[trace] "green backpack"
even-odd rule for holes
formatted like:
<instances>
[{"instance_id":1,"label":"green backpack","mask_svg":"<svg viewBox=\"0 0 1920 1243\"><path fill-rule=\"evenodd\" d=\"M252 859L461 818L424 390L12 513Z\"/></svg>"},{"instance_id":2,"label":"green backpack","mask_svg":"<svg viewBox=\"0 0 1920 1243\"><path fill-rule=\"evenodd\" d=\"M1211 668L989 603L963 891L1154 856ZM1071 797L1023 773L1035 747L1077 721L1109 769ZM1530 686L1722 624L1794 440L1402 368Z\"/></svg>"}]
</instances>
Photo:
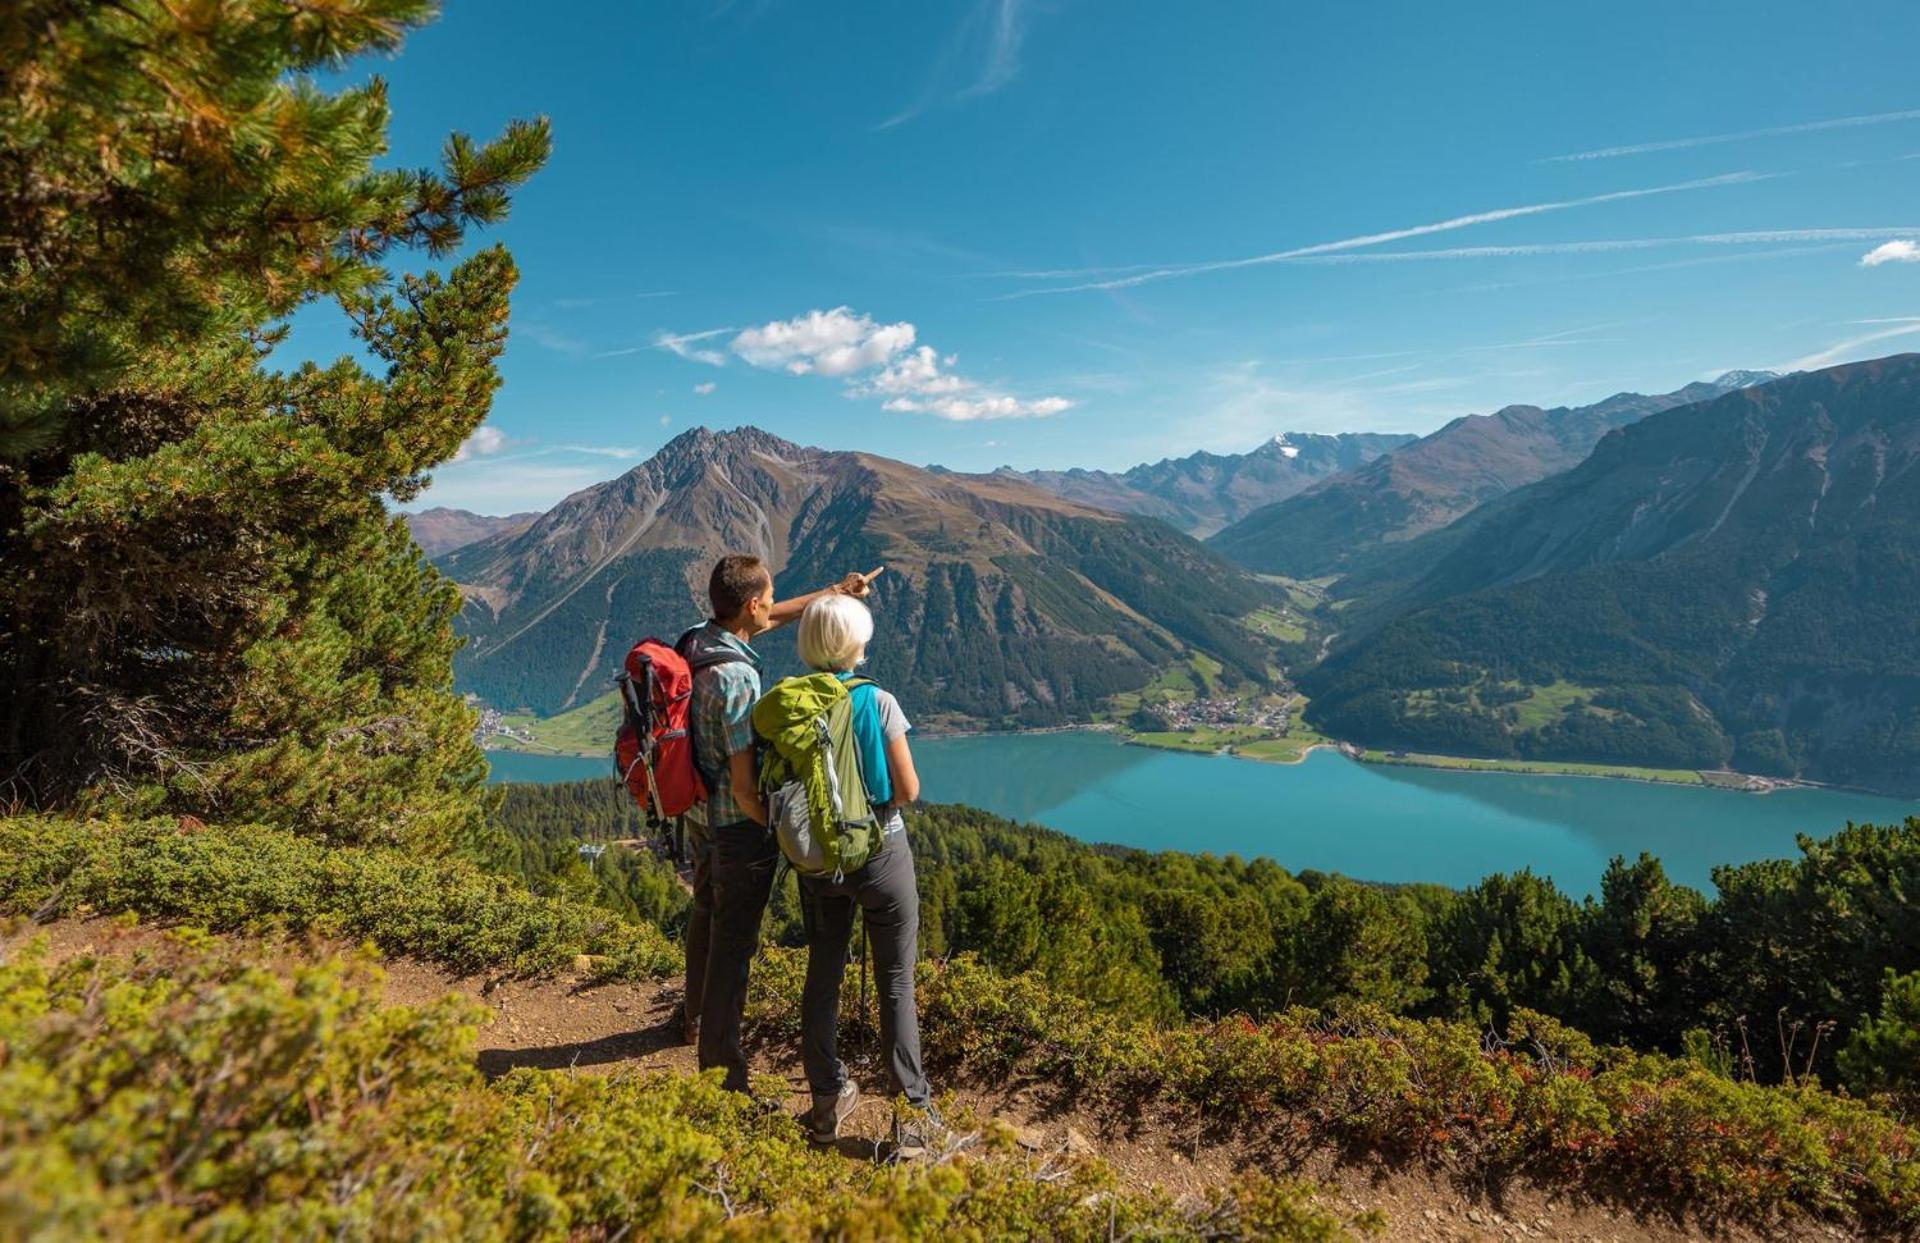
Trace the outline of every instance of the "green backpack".
<instances>
[{"instance_id":1,"label":"green backpack","mask_svg":"<svg viewBox=\"0 0 1920 1243\"><path fill-rule=\"evenodd\" d=\"M851 690L870 681L862 678L843 680L830 672L785 678L768 690L753 708L752 721L757 735L767 745L761 763L760 788L768 794L769 821L791 866L803 875L842 878L864 866L881 846L881 826L870 803L853 733Z\"/></svg>"}]
</instances>

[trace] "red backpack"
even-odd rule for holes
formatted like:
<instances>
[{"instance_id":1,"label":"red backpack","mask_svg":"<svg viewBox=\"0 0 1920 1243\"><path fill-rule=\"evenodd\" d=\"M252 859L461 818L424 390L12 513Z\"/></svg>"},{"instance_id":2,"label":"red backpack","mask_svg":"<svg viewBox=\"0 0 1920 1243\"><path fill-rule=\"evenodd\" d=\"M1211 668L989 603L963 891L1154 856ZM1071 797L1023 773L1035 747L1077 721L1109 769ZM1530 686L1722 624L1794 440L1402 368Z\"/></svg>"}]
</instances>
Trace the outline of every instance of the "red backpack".
<instances>
[{"instance_id":1,"label":"red backpack","mask_svg":"<svg viewBox=\"0 0 1920 1243\"><path fill-rule=\"evenodd\" d=\"M693 675L696 671L747 659L728 645L702 639L702 628L694 628L672 646L657 638L643 639L629 651L617 680L623 705L623 720L616 734L614 756L617 775L656 826L681 815L707 798L708 785L695 760L690 714Z\"/></svg>"}]
</instances>

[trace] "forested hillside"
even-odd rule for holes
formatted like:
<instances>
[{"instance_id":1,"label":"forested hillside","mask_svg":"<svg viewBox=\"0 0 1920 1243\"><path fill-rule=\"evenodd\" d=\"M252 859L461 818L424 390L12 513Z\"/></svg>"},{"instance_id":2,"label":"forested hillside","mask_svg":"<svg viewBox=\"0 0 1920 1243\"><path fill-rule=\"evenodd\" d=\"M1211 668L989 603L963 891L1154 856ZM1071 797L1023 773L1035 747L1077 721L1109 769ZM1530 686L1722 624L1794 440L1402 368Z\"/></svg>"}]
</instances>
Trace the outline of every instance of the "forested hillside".
<instances>
[{"instance_id":1,"label":"forested hillside","mask_svg":"<svg viewBox=\"0 0 1920 1243\"><path fill-rule=\"evenodd\" d=\"M1910 791L1920 779L1920 568L1920 356L1907 355L1792 377L1652 417L1607 438L1582 466L1501 501L1469 520L1467 534L1434 536L1422 572L1353 607L1397 618L1344 646L1307 678L1317 721L1329 731L1377 745L1457 752L1716 767Z\"/></svg>"},{"instance_id":2,"label":"forested hillside","mask_svg":"<svg viewBox=\"0 0 1920 1243\"><path fill-rule=\"evenodd\" d=\"M460 548L439 563L468 596L462 622L470 643L455 662L459 684L498 707L550 714L602 694L627 648L646 633L673 634L705 615L705 577L713 559L725 551L753 551L769 559L782 594L815 589L855 569L888 568L876 585L872 672L914 713L998 724L1046 724L1085 718L1106 696L1142 687L1162 667L1198 650L1222 662L1229 683L1267 678L1267 644L1239 622L1272 598L1269 589L1185 536L1155 521L1112 515L1058 499L1021 481L926 471L869 455L804 448L749 428L720 434L701 429L678 436L642 467L567 499L527 529ZM791 639L774 635L767 650L780 659Z\"/></svg>"},{"instance_id":3,"label":"forested hillside","mask_svg":"<svg viewBox=\"0 0 1920 1243\"><path fill-rule=\"evenodd\" d=\"M1772 378L1768 373L1732 372L1711 383L1696 383L1663 395L1620 393L1587 407L1542 409L1534 406L1509 406L1490 415L1468 415L1365 466L1340 473L1290 499L1263 508L1213 537L1209 543L1228 557L1258 571L1306 579L1362 570L1406 540L1443 528L1492 498L1578 465L1607 432L1659 412Z\"/></svg>"}]
</instances>

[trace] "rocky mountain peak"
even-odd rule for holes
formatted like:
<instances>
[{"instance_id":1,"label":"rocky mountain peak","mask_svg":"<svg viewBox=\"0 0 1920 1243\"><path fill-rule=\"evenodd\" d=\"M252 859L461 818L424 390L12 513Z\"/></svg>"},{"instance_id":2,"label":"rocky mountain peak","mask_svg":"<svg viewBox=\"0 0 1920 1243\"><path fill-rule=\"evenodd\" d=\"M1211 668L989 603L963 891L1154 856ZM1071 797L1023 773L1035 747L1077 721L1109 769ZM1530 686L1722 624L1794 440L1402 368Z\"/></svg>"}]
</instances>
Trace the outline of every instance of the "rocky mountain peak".
<instances>
[{"instance_id":1,"label":"rocky mountain peak","mask_svg":"<svg viewBox=\"0 0 1920 1243\"><path fill-rule=\"evenodd\" d=\"M642 467L657 466L668 470L688 464L709 462L745 453L760 453L787 460L798 459L816 452L749 425L727 430L715 430L703 426L693 428L674 437L658 450Z\"/></svg>"},{"instance_id":2,"label":"rocky mountain peak","mask_svg":"<svg viewBox=\"0 0 1920 1243\"><path fill-rule=\"evenodd\" d=\"M1747 388L1766 383L1782 378L1780 373L1763 370L1745 370L1738 369L1725 372L1710 383L1714 388L1725 391Z\"/></svg>"}]
</instances>

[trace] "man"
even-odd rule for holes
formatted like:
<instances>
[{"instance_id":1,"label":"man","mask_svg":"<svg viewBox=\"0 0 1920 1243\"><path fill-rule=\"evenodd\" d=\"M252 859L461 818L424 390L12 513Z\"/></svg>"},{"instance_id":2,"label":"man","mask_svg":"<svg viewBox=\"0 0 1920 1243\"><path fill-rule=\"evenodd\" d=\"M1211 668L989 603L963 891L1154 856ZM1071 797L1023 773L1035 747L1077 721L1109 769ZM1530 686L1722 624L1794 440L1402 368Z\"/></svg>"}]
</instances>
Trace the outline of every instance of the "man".
<instances>
[{"instance_id":1,"label":"man","mask_svg":"<svg viewBox=\"0 0 1920 1243\"><path fill-rule=\"evenodd\" d=\"M796 620L813 600L832 593L864 598L881 568L864 575L854 572L830 588L776 603L771 574L759 557L731 554L714 565L709 584L710 619L683 638L680 647L695 666L690 716L695 762L709 791L703 821L692 816L689 837L694 859L693 906L686 937L687 965L684 1016L688 1041L697 1045L700 1068L722 1067L728 1089L747 1091L747 1065L739 1036L750 970L780 853L757 782L751 711L761 692L760 661L750 642L759 635Z\"/></svg>"}]
</instances>

